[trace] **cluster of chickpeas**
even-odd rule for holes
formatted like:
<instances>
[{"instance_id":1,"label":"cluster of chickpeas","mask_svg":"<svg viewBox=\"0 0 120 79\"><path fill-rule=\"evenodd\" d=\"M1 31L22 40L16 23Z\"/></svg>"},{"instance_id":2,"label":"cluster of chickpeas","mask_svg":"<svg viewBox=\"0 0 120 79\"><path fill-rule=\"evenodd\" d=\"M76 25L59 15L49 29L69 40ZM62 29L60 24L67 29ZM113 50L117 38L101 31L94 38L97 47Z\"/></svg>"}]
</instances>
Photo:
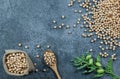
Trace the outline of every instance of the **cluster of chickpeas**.
<instances>
[{"instance_id":1,"label":"cluster of chickpeas","mask_svg":"<svg viewBox=\"0 0 120 79\"><path fill-rule=\"evenodd\" d=\"M23 74L26 69L28 68L26 59L26 55L25 54L21 52L16 52L18 53L11 53L7 55L5 59L6 59L5 63L6 63L7 68L10 73L21 74Z\"/></svg>"},{"instance_id":2,"label":"cluster of chickpeas","mask_svg":"<svg viewBox=\"0 0 120 79\"><path fill-rule=\"evenodd\" d=\"M46 51L48 52L45 52L44 57L44 59L47 65L52 66L56 63L56 59L54 53L49 52L51 51Z\"/></svg>"},{"instance_id":3,"label":"cluster of chickpeas","mask_svg":"<svg viewBox=\"0 0 120 79\"><path fill-rule=\"evenodd\" d=\"M101 2L96 6L98 8L94 8L93 11L94 24L93 25L92 30L96 31L96 36L97 34L98 38L103 40L104 44L109 45L109 49L115 50L116 48L116 46L120 46L120 41L119 43L117 39L119 39L120 37L120 25L119 27L120 23L120 12L119 14L120 10L119 8L120 4L119 2L120 0L114 1L116 2L112 2L109 0L105 0Z\"/></svg>"},{"instance_id":4,"label":"cluster of chickpeas","mask_svg":"<svg viewBox=\"0 0 120 79\"><path fill-rule=\"evenodd\" d=\"M102 53L103 52L100 52L100 56L105 58L109 56L110 55L106 52Z\"/></svg>"},{"instance_id":5,"label":"cluster of chickpeas","mask_svg":"<svg viewBox=\"0 0 120 79\"><path fill-rule=\"evenodd\" d=\"M112 54L114 55L111 55L112 60L116 60L117 58L116 59L116 54Z\"/></svg>"},{"instance_id":6,"label":"cluster of chickpeas","mask_svg":"<svg viewBox=\"0 0 120 79\"><path fill-rule=\"evenodd\" d=\"M116 47L119 46L120 46L120 42L118 40L120 37L120 7L119 9L120 3L119 4L120 0L100 0L102 1L93 0L94 1L92 2L96 4L92 6L90 5L86 7L85 6L81 6L86 9L93 10L90 12L89 10L86 14L82 15L82 17L84 20L85 27L89 28L88 32L91 32L87 34L83 33L82 36L84 37L88 37L88 34L90 37L90 34L95 32L96 33L91 35L91 36L93 35L97 35L97 39L101 39L102 41L102 43L99 43L102 45L103 44L107 46L104 48L100 46L101 48L101 50L108 50L108 49L112 50L116 50ZM89 0L84 0L86 1L80 4L84 5L88 5L86 4L90 3ZM90 16L92 13L92 17L88 17L90 13ZM92 39L91 42L94 42Z\"/></svg>"}]
</instances>

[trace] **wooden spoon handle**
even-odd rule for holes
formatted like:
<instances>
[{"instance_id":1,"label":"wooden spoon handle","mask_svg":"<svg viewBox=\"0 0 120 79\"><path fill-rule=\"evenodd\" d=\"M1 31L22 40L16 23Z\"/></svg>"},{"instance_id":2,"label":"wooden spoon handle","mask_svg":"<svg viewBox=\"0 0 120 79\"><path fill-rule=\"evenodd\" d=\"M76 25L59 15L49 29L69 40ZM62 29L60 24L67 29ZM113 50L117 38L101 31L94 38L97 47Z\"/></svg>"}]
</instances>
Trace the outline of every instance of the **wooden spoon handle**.
<instances>
[{"instance_id":1,"label":"wooden spoon handle","mask_svg":"<svg viewBox=\"0 0 120 79\"><path fill-rule=\"evenodd\" d=\"M54 71L58 79L62 79L61 78L60 74L59 74L57 69L54 70Z\"/></svg>"}]
</instances>

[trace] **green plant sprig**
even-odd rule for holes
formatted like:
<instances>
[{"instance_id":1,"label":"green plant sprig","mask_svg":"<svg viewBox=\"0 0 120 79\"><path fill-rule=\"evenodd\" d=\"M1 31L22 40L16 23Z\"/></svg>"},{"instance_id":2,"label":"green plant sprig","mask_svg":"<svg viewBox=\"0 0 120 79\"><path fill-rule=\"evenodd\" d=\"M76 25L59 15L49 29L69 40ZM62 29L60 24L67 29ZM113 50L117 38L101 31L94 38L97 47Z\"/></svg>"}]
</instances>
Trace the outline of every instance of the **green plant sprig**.
<instances>
[{"instance_id":1,"label":"green plant sprig","mask_svg":"<svg viewBox=\"0 0 120 79\"><path fill-rule=\"evenodd\" d=\"M118 76L114 73L113 68L113 61L114 60L110 59L107 64L105 68L105 73L111 76L112 76L113 79L120 79L120 76Z\"/></svg>"},{"instance_id":2,"label":"green plant sprig","mask_svg":"<svg viewBox=\"0 0 120 79\"><path fill-rule=\"evenodd\" d=\"M114 71L113 70L113 64L112 66L113 60L111 59L109 60L105 68L101 63L101 57L99 55L95 58L94 59L90 53L87 53L86 57L85 55L84 55L77 57L72 60L73 64L73 66L77 68L77 70L79 70L84 69L83 73L86 74L87 73L88 74L94 72L95 72L94 78L98 77L96 78L104 76L106 74L110 75L112 78L113 79L120 79L120 76L115 75Z\"/></svg>"}]
</instances>

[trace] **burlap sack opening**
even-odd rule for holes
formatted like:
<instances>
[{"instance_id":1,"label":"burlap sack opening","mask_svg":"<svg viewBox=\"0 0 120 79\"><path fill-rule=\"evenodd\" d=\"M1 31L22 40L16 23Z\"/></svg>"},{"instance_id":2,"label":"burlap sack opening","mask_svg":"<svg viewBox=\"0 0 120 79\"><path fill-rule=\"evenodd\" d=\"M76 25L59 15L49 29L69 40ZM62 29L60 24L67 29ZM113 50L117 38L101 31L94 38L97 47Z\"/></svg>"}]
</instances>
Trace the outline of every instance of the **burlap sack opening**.
<instances>
[{"instance_id":1,"label":"burlap sack opening","mask_svg":"<svg viewBox=\"0 0 120 79\"><path fill-rule=\"evenodd\" d=\"M35 71L35 68L30 58L27 54L26 52L19 50L15 50L11 49L9 50L5 50L5 53L3 57L3 66L5 70L6 73L10 75L19 76L21 76L29 74L30 71ZM26 63L28 67L27 67L26 71L25 69L23 74L18 74L9 72L6 64L6 56L11 53L18 53L16 52L21 52L25 54L26 55L26 59L27 63Z\"/></svg>"}]
</instances>

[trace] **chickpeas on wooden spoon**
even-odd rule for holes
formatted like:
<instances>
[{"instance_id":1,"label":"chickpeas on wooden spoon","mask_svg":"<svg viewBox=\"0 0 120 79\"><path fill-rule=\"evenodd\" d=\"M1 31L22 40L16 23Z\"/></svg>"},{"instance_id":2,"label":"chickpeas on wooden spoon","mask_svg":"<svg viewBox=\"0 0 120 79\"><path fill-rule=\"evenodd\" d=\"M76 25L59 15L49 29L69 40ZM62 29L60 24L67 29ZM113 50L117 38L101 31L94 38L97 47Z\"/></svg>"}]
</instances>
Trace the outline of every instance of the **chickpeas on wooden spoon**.
<instances>
[{"instance_id":1,"label":"chickpeas on wooden spoon","mask_svg":"<svg viewBox=\"0 0 120 79\"><path fill-rule=\"evenodd\" d=\"M58 79L61 79L61 77L59 73L58 72L57 67L57 63L55 55L51 50L47 50L46 52L45 50L44 56L44 60L46 64L47 65L54 71L57 76Z\"/></svg>"}]
</instances>

